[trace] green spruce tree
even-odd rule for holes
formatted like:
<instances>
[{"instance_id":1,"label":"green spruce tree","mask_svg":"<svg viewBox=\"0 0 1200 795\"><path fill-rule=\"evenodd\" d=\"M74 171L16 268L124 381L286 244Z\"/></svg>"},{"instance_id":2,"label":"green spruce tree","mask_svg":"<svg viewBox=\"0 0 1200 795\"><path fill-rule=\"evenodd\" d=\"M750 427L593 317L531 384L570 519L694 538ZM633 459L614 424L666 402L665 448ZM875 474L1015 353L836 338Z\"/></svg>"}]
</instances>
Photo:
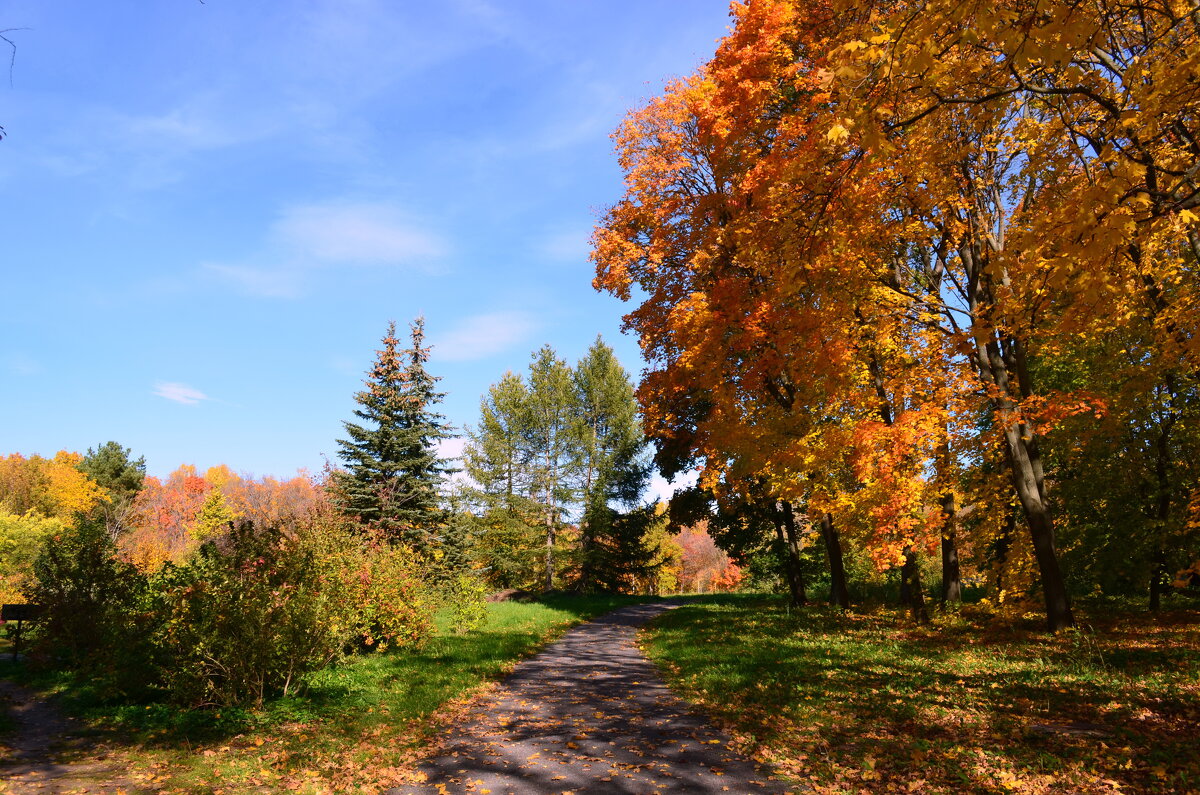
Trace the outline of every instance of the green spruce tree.
<instances>
[{"instance_id":1,"label":"green spruce tree","mask_svg":"<svg viewBox=\"0 0 1200 795\"><path fill-rule=\"evenodd\" d=\"M654 517L653 511L635 510L649 479L649 465L646 459L647 442L640 426L632 383L611 349L599 336L576 366L573 376L576 406L574 432L578 441L576 470L582 498L580 521L580 562L576 588L585 592L624 590L647 574L656 557L643 541Z\"/></svg>"},{"instance_id":2,"label":"green spruce tree","mask_svg":"<svg viewBox=\"0 0 1200 795\"><path fill-rule=\"evenodd\" d=\"M429 349L424 343L424 321L419 317L411 326L411 347L400 349L394 322L390 323L375 362L365 381L366 388L354 397L359 406L354 413L359 422L344 422L347 439L338 440L339 456L347 470L336 479L343 509L361 524L380 529L387 537L407 544L423 554L432 551L448 518L441 504L441 487L451 468L437 453L437 442L449 436L449 427L433 407L445 396L436 390L437 379L426 371Z\"/></svg>"}]
</instances>

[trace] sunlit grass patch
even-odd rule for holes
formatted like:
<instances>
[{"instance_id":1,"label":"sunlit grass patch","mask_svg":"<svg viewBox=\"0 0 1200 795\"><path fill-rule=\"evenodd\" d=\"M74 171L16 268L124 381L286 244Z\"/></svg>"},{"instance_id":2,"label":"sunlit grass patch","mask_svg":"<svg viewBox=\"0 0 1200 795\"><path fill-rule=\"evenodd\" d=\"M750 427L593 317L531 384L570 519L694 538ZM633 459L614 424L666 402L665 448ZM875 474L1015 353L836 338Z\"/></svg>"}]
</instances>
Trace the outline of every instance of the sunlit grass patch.
<instances>
[{"instance_id":1,"label":"sunlit grass patch","mask_svg":"<svg viewBox=\"0 0 1200 795\"><path fill-rule=\"evenodd\" d=\"M815 608L789 612L778 600L756 599L733 604L689 606L660 617L644 636L644 645L677 687L739 733L746 745L783 772L821 791L1008 792L1151 792L1200 790L1200 753L1194 737L1200 722L1200 613L1180 611L1157 620L1142 614L1080 615L1083 628L1052 636L1019 628L978 624L959 616L947 616L927 629L914 627L888 609L862 614Z\"/></svg>"},{"instance_id":2,"label":"sunlit grass patch","mask_svg":"<svg viewBox=\"0 0 1200 795\"><path fill-rule=\"evenodd\" d=\"M554 595L540 602L488 604L487 619L478 629L460 633L451 626L449 613L440 616L437 634L419 649L395 648L382 653L353 656L341 664L309 675L301 695L270 702L260 711L237 709L185 711L164 703L120 704L96 702L79 682L63 678L22 678L60 696L67 708L87 719L104 745L130 767L132 779L169 792L295 791L300 792L374 792L403 782L442 721L491 682L574 624L619 606L646 600L627 597ZM0 664L0 677L25 673Z\"/></svg>"}]
</instances>

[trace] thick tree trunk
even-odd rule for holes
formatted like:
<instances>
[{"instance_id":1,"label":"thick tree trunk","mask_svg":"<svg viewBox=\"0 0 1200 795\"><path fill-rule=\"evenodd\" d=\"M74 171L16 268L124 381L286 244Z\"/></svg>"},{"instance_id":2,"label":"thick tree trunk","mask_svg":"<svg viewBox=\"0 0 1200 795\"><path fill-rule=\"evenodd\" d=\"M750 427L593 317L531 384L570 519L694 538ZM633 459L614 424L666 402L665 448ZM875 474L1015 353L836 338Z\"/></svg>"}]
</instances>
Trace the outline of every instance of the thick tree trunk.
<instances>
[{"instance_id":1,"label":"thick tree trunk","mask_svg":"<svg viewBox=\"0 0 1200 795\"><path fill-rule=\"evenodd\" d=\"M953 491L946 491L943 496L942 508L945 519L945 526L942 533L941 546L942 579L941 600L943 604L950 602L962 602L961 579L956 538L956 501Z\"/></svg>"},{"instance_id":2,"label":"thick tree trunk","mask_svg":"<svg viewBox=\"0 0 1200 795\"><path fill-rule=\"evenodd\" d=\"M1010 457L1012 479L1019 499L1025 512L1040 576L1047 615L1047 628L1052 632L1072 626L1074 622L1063 576L1058 562L1051 516L1039 486L1040 457L1031 457L1031 446L1021 439L1019 427L1011 426L1004 430ZM1010 420L1002 416L1000 421L1005 422Z\"/></svg>"},{"instance_id":3,"label":"thick tree trunk","mask_svg":"<svg viewBox=\"0 0 1200 795\"><path fill-rule=\"evenodd\" d=\"M785 557L785 568L793 606L801 606L807 603L805 584L800 564L800 546L791 503L783 500L778 506L773 506L777 535Z\"/></svg>"},{"instance_id":4,"label":"thick tree trunk","mask_svg":"<svg viewBox=\"0 0 1200 795\"><path fill-rule=\"evenodd\" d=\"M904 550L905 560L901 570L901 601L908 607L911 617L920 624L929 623L929 617L925 602L917 551L913 547L908 547Z\"/></svg>"},{"instance_id":5,"label":"thick tree trunk","mask_svg":"<svg viewBox=\"0 0 1200 795\"><path fill-rule=\"evenodd\" d=\"M843 608L848 608L850 603L843 558L839 535L834 525L832 517L829 513L825 513L820 520L821 530L829 561L831 577L830 596L830 603Z\"/></svg>"}]
</instances>

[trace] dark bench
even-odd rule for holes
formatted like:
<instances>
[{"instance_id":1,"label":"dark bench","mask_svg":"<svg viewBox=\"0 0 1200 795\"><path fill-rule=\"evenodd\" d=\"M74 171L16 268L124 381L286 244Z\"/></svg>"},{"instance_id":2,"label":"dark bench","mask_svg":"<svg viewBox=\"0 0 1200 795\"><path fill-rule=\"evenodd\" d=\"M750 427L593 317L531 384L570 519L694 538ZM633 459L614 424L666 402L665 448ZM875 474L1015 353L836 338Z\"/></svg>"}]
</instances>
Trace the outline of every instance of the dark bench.
<instances>
[{"instance_id":1,"label":"dark bench","mask_svg":"<svg viewBox=\"0 0 1200 795\"><path fill-rule=\"evenodd\" d=\"M5 604L0 607L0 621L7 622L16 621L16 629L12 632L13 644L13 659L16 660L20 649L23 626L24 622L37 620L44 613L44 606L36 604Z\"/></svg>"}]
</instances>

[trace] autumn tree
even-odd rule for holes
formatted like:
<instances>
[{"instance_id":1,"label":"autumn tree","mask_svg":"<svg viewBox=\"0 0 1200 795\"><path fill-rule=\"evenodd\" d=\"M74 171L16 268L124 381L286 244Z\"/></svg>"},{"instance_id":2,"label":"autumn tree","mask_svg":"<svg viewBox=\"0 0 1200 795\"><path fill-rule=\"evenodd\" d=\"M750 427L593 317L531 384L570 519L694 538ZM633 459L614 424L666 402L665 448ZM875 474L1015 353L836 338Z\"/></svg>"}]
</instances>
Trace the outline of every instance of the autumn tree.
<instances>
[{"instance_id":1,"label":"autumn tree","mask_svg":"<svg viewBox=\"0 0 1200 795\"><path fill-rule=\"evenodd\" d=\"M650 422L670 418L680 395L701 385L712 406L696 439L713 480L734 460L765 474L782 496L804 499L817 516L843 515L882 565L941 542L948 579L953 577L951 472L929 479L940 461L962 460L991 444L976 421L982 411L1007 452L1000 459L1025 521L1051 629L1072 623L1046 482L1045 433L1064 418L1099 408L1088 392L1055 393L1037 385L1032 362L1056 355L1069 340L1106 334L1111 319L1146 318L1156 329L1156 361L1165 384L1188 370L1194 336L1178 311L1194 302L1193 230L1196 88L1179 80L1194 59L1196 31L1187 10L1101 4L1048 11L1030 2L971 8L949 3L884 8L764 0L735 7L737 25L705 68L631 116L617 137L628 193L607 215L596 236L597 285L623 295L636 282L648 298L626 318L655 359L640 392ZM847 457L855 462L850 477L827 471ZM1099 304L1123 307L1116 314L1096 312Z\"/></svg>"},{"instance_id":2,"label":"autumn tree","mask_svg":"<svg viewBox=\"0 0 1200 795\"><path fill-rule=\"evenodd\" d=\"M48 459L38 455L24 456L16 452L0 459L0 505L15 514L35 513L43 517L56 518L73 525L78 517L87 514L109 499L102 487L79 468L84 459L79 453L63 450Z\"/></svg>"}]
</instances>

